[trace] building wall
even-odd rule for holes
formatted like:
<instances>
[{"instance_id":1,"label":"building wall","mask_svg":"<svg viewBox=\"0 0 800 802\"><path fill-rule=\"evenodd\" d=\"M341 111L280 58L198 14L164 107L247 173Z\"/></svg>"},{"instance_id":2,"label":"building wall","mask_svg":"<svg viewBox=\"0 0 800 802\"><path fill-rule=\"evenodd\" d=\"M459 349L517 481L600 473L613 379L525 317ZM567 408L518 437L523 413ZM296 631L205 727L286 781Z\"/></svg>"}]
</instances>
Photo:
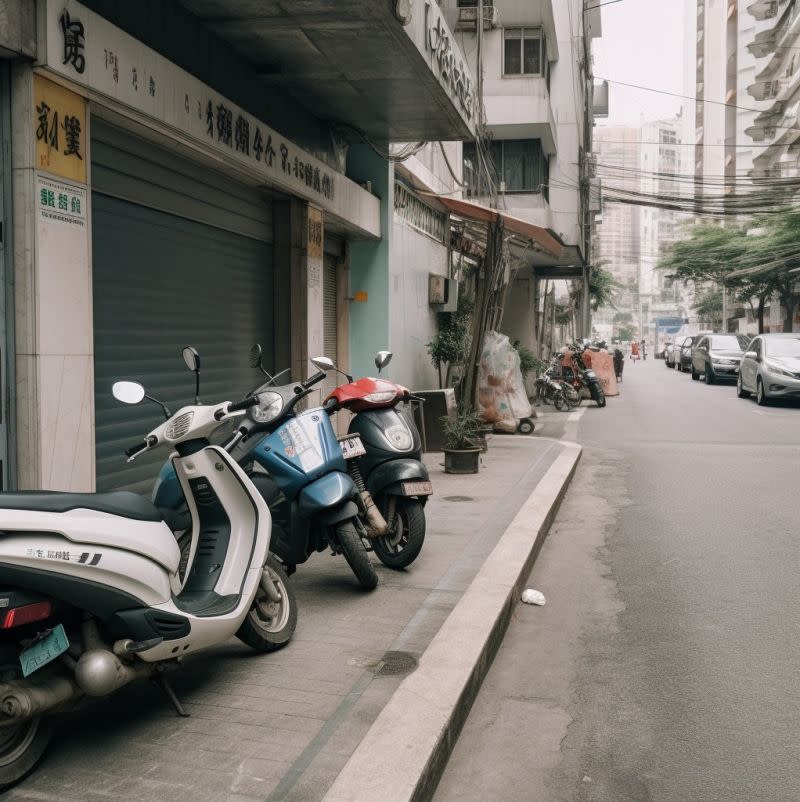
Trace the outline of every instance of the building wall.
<instances>
[{"instance_id":1,"label":"building wall","mask_svg":"<svg viewBox=\"0 0 800 802\"><path fill-rule=\"evenodd\" d=\"M448 276L447 248L441 243L422 232L395 214L392 229L389 257L389 349L394 353L390 374L393 380L414 389L438 388L438 378L427 351L427 343L435 336L437 329L437 308L428 304L428 279L430 273Z\"/></svg>"}]
</instances>

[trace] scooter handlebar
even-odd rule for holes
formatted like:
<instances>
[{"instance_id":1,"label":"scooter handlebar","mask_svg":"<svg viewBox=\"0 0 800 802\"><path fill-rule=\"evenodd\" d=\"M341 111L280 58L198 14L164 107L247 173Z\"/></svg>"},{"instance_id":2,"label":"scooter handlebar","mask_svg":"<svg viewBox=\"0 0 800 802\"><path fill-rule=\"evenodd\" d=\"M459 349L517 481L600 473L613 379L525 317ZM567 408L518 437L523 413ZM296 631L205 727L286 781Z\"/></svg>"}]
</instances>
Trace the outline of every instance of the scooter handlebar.
<instances>
[{"instance_id":1,"label":"scooter handlebar","mask_svg":"<svg viewBox=\"0 0 800 802\"><path fill-rule=\"evenodd\" d=\"M124 451L125 456L128 457L129 461L135 458L140 453L148 449L157 444L157 439L153 436L151 436L146 439Z\"/></svg>"},{"instance_id":2,"label":"scooter handlebar","mask_svg":"<svg viewBox=\"0 0 800 802\"><path fill-rule=\"evenodd\" d=\"M257 395L252 395L239 402L232 403L227 406L227 408L221 408L214 413L215 420L222 420L227 414L245 410L259 403L259 399Z\"/></svg>"}]
</instances>

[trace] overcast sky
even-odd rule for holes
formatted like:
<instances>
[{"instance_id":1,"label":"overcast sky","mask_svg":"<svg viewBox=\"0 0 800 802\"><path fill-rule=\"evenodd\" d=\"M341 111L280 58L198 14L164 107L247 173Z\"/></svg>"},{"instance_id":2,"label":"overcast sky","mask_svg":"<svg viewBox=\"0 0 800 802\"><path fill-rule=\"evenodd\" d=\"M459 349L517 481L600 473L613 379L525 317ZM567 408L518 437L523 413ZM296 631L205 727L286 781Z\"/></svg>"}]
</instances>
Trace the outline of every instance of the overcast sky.
<instances>
[{"instance_id":1,"label":"overcast sky","mask_svg":"<svg viewBox=\"0 0 800 802\"><path fill-rule=\"evenodd\" d=\"M683 15L684 3L679 0L621 0L602 7L602 37L593 43L595 76L679 93L683 93ZM684 101L678 98L621 86L610 83L610 104L608 121L598 120L598 125L611 124L632 124L676 115Z\"/></svg>"}]
</instances>

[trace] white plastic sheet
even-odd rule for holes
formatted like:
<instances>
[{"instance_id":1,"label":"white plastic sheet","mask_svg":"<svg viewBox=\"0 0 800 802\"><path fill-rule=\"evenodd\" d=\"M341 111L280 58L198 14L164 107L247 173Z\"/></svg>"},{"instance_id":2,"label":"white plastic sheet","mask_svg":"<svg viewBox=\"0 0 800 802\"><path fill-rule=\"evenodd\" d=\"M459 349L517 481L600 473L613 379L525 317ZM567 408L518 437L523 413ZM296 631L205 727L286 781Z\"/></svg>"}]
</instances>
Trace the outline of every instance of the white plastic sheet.
<instances>
[{"instance_id":1,"label":"white plastic sheet","mask_svg":"<svg viewBox=\"0 0 800 802\"><path fill-rule=\"evenodd\" d=\"M493 425L496 430L511 432L516 431L519 420L531 414L531 405L528 399L521 371L519 354L511 344L507 336L495 331L489 331L486 335L482 352L478 378L479 387L478 400L478 410L484 421Z\"/></svg>"}]
</instances>

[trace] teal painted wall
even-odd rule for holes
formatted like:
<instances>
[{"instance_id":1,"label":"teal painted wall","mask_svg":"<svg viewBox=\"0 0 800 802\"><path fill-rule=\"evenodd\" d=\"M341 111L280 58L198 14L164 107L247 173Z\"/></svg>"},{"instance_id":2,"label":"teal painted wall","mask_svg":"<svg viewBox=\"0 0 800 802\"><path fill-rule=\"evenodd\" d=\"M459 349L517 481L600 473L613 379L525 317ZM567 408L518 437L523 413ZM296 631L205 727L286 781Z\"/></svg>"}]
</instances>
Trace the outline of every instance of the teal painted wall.
<instances>
[{"instance_id":1,"label":"teal painted wall","mask_svg":"<svg viewBox=\"0 0 800 802\"><path fill-rule=\"evenodd\" d=\"M394 203L393 166L379 156L368 145L354 145L349 148L347 163L347 176L357 182L371 181L373 194L380 198L380 222L382 234L381 240L376 242L352 242L350 249L350 295L360 292L368 293L368 302L350 302L350 371L354 376L375 375L374 356L377 351L389 347L389 262L391 227Z\"/></svg>"}]
</instances>

